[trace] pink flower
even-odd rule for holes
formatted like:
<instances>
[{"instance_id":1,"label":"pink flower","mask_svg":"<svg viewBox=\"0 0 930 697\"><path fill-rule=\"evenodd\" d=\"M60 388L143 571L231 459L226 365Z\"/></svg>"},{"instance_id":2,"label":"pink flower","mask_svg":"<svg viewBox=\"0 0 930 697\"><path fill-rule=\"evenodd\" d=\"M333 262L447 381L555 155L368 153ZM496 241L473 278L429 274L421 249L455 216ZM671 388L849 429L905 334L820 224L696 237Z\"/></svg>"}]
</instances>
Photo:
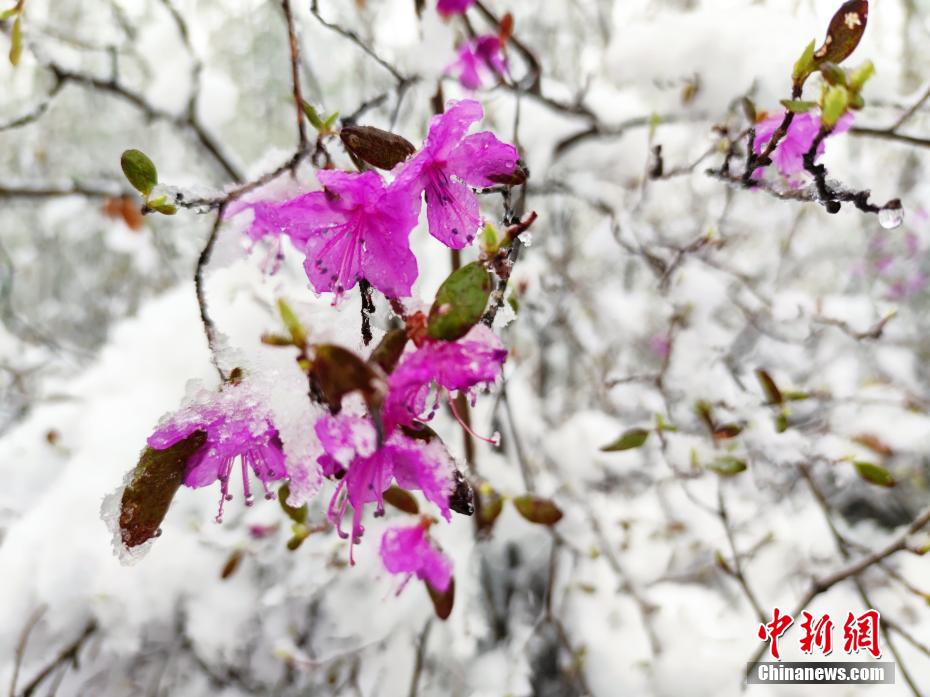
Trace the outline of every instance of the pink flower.
<instances>
[{"instance_id":1,"label":"pink flower","mask_svg":"<svg viewBox=\"0 0 930 697\"><path fill-rule=\"evenodd\" d=\"M234 463L239 459L246 505L252 505L254 499L250 491L248 470L251 469L264 486L267 498L275 498L266 482L280 479L288 475L281 440L268 411L249 388L242 384L226 384L217 394L202 390L196 394L177 412L163 417L155 431L148 439L148 445L157 450L164 450L199 431L206 432L206 441L188 460L184 483L187 487L198 488L220 481L221 495L216 522L222 522L224 502L233 498L229 491L229 481Z\"/></svg>"},{"instance_id":2,"label":"pink flower","mask_svg":"<svg viewBox=\"0 0 930 697\"><path fill-rule=\"evenodd\" d=\"M780 141L773 154L773 161L780 172L787 178L804 170L803 157L810 149L821 127L821 120L819 114L810 112L795 115L785 137ZM754 152L760 154L784 119L784 112L770 116L756 125L756 138L754 144ZM847 112L839 121L830 135L837 135L849 130L853 121L853 115ZM818 157L824 153L826 144L824 140L820 145L817 152ZM761 176L761 169L754 176Z\"/></svg>"},{"instance_id":3,"label":"pink flower","mask_svg":"<svg viewBox=\"0 0 930 697\"><path fill-rule=\"evenodd\" d=\"M518 154L514 146L500 142L491 132L485 131L466 136L470 126L485 115L482 106L475 100L451 101L445 113L432 117L426 143L420 151L395 169L397 176L392 186L407 191L412 198L418 198L420 193L425 191L429 232L447 246L457 249L463 248L473 241L481 222L477 197L469 187L489 187L512 178L517 165Z\"/></svg>"},{"instance_id":4,"label":"pink flower","mask_svg":"<svg viewBox=\"0 0 930 697\"><path fill-rule=\"evenodd\" d=\"M448 589L452 578L452 563L431 541L427 534L427 524L418 524L411 527L394 527L387 530L382 537L380 552L386 570L393 574L403 574L407 575L397 593L401 592L408 581L414 575L421 580L425 581L437 591L443 593Z\"/></svg>"},{"instance_id":5,"label":"pink flower","mask_svg":"<svg viewBox=\"0 0 930 697\"><path fill-rule=\"evenodd\" d=\"M430 420L432 413L427 414L427 401L432 384L448 391L471 391L479 386L493 384L500 375L508 353L498 337L486 325L478 324L464 337L457 341L427 340L416 350L405 355L388 379L388 390L383 409L386 430L391 430L396 424L411 425L414 420Z\"/></svg>"},{"instance_id":6,"label":"pink flower","mask_svg":"<svg viewBox=\"0 0 930 697\"><path fill-rule=\"evenodd\" d=\"M280 204L262 202L245 205L253 209L254 216L249 235L254 241L268 235L285 235L306 254L305 269L316 292L334 292L338 299L362 278L389 297L408 297L418 273L416 260L409 247L409 235L418 220L418 207L408 191L386 186L376 172L352 173L321 169L316 174L325 191L310 192Z\"/></svg>"},{"instance_id":7,"label":"pink flower","mask_svg":"<svg viewBox=\"0 0 930 697\"><path fill-rule=\"evenodd\" d=\"M445 72L457 77L462 86L470 90L478 90L484 83L484 78L494 78L506 76L507 72L507 62L502 41L498 35L488 34L473 38L461 46L456 61L449 65Z\"/></svg>"},{"instance_id":8,"label":"pink flower","mask_svg":"<svg viewBox=\"0 0 930 697\"><path fill-rule=\"evenodd\" d=\"M476 0L438 0L437 9L440 14L447 17L456 14L464 13Z\"/></svg>"},{"instance_id":9,"label":"pink flower","mask_svg":"<svg viewBox=\"0 0 930 697\"><path fill-rule=\"evenodd\" d=\"M447 520L452 519L448 500L455 484L455 465L439 439L428 440L413 439L398 431L389 434L381 446L377 447L377 433L370 419L345 415L322 417L314 427L325 452L319 460L325 474L340 479L330 503L328 515L342 537L351 537L340 527L348 504L352 504L353 512L350 552L350 560L353 564L352 547L365 532L361 522L366 503L377 503L376 515L384 515L383 493L395 482L404 489L422 491L425 497L436 505Z\"/></svg>"}]
</instances>

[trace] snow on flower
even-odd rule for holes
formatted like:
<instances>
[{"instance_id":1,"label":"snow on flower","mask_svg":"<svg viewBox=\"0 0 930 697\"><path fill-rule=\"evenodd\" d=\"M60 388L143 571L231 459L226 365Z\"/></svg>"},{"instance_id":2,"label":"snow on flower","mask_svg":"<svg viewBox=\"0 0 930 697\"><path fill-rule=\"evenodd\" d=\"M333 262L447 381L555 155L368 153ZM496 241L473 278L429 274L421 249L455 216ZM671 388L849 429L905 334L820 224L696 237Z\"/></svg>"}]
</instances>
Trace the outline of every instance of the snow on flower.
<instances>
[{"instance_id":1,"label":"snow on flower","mask_svg":"<svg viewBox=\"0 0 930 697\"><path fill-rule=\"evenodd\" d=\"M445 519L451 519L449 497L454 487L455 465L439 439L428 440L414 439L397 430L389 434L382 445L378 447L376 430L370 419L363 417L340 415L323 417L316 423L315 430L326 453L318 459L326 475L338 478L339 482L329 504L328 515L342 538L350 538L350 560L353 564L352 546L358 542L364 532L362 521L365 504L376 503L376 515L384 515L384 492L396 481L397 485L408 490L421 490L426 498L437 506ZM342 531L342 522L349 504L354 508L351 533Z\"/></svg>"},{"instance_id":2,"label":"snow on flower","mask_svg":"<svg viewBox=\"0 0 930 697\"><path fill-rule=\"evenodd\" d=\"M789 178L805 169L803 159L804 155L809 151L821 127L820 114L808 112L795 115L788 129L787 135L779 142L773 154L773 161L782 175ZM785 112L780 112L768 117L756 124L756 137L753 148L757 154L761 153L783 120ZM840 118L830 135L837 135L849 130L853 121L853 115L849 112ZM826 140L818 146L817 157L821 156L825 150ZM754 175L761 176L761 170Z\"/></svg>"},{"instance_id":3,"label":"snow on flower","mask_svg":"<svg viewBox=\"0 0 930 697\"><path fill-rule=\"evenodd\" d=\"M437 9L440 14L447 17L456 14L464 13L470 6L474 4L475 0L438 0Z\"/></svg>"},{"instance_id":4,"label":"snow on flower","mask_svg":"<svg viewBox=\"0 0 930 697\"><path fill-rule=\"evenodd\" d=\"M491 34L476 37L466 42L460 47L456 60L446 68L446 74L455 76L463 87L470 90L476 90L483 86L485 79L505 76L507 72L507 63L503 43L498 35Z\"/></svg>"},{"instance_id":5,"label":"snow on flower","mask_svg":"<svg viewBox=\"0 0 930 697\"><path fill-rule=\"evenodd\" d=\"M452 563L431 541L427 534L428 521L409 527L392 527L385 532L382 538L380 550L381 558L386 570L393 574L407 574L397 593L399 594L412 576L425 581L441 594L447 590L452 578Z\"/></svg>"},{"instance_id":6,"label":"snow on flower","mask_svg":"<svg viewBox=\"0 0 930 697\"><path fill-rule=\"evenodd\" d=\"M183 484L196 489L220 481L221 495L216 521L222 522L224 503L233 499L229 491L229 483L235 461L239 460L246 506L255 501L250 489L249 468L262 483L267 498L274 498L267 483L287 477L287 465L278 431L270 417L270 412L246 385L229 383L216 393L201 388L178 411L164 416L147 442L150 447L157 450L164 450L200 431L206 434L206 441L188 460Z\"/></svg>"},{"instance_id":7,"label":"snow on flower","mask_svg":"<svg viewBox=\"0 0 930 697\"><path fill-rule=\"evenodd\" d=\"M416 350L406 355L388 378L388 392L385 400L384 411L385 426L389 430L396 424L410 425L414 420L429 420L427 402L431 386L435 384L449 391L470 391L481 385L488 385L496 381L500 374L508 353L498 337L486 325L478 324L458 341L426 340Z\"/></svg>"},{"instance_id":8,"label":"snow on flower","mask_svg":"<svg viewBox=\"0 0 930 697\"><path fill-rule=\"evenodd\" d=\"M286 236L306 254L305 269L316 292L334 292L338 298L363 278L388 297L408 297L418 273L416 260L409 246L409 235L417 221L418 207L412 204L409 192L386 186L376 172L352 173L323 169L316 174L325 190L311 192L279 204L264 202L245 204L255 212L249 235L254 241L266 236Z\"/></svg>"},{"instance_id":9,"label":"snow on flower","mask_svg":"<svg viewBox=\"0 0 930 697\"><path fill-rule=\"evenodd\" d=\"M396 168L397 176L392 188L406 191L415 201L421 192L425 192L429 233L451 248L461 249L473 241L481 223L477 196L469 187L488 187L498 184L512 176L517 166L518 154L515 148L498 140L491 132L485 131L465 136L471 125L484 117L484 110L476 100L451 101L445 112L432 118L426 142L419 152Z\"/></svg>"}]
</instances>

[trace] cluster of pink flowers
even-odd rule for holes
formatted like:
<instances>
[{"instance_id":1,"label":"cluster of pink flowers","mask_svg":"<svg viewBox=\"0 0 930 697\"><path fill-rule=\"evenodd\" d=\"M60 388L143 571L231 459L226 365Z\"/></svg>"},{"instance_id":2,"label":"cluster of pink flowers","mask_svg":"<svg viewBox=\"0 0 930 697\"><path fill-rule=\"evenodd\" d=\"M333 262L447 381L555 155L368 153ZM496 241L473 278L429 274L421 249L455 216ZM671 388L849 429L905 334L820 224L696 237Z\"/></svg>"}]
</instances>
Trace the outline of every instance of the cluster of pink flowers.
<instances>
[{"instance_id":1,"label":"cluster of pink flowers","mask_svg":"<svg viewBox=\"0 0 930 697\"><path fill-rule=\"evenodd\" d=\"M390 298L408 297L418 274L417 262L410 248L409 236L418 221L423 193L425 197L430 235L452 248L460 249L472 243L481 225L478 198L470 187L488 187L508 180L516 170L519 155L513 146L500 141L489 131L467 134L471 126L485 116L482 106L476 100L451 101L444 113L433 117L422 149L393 170L394 180L388 184L374 171L355 173L321 170L316 175L324 188L281 203L260 202L240 205L230 210L233 215L249 207L255 212L249 235L253 240L284 235L306 255L305 269L315 291L335 293L337 300L362 278Z\"/></svg>"},{"instance_id":2,"label":"cluster of pink flowers","mask_svg":"<svg viewBox=\"0 0 930 697\"><path fill-rule=\"evenodd\" d=\"M479 323L456 341L434 339L410 330L413 342L387 377L387 388L377 413L340 413L323 416L312 426L323 452L315 463L293 462L287 457L271 412L244 379L226 383L218 392L200 391L178 411L164 418L147 443L157 451L169 448L199 431L206 434L205 442L188 461L183 484L194 488L220 482L221 495L217 522L221 521L234 465L239 464L246 503L251 506L250 472L260 480L269 498L274 496L268 483L306 475L307 468L316 468L336 485L326 513L341 537L350 539L349 558L354 564L354 546L364 534L363 518L366 505L375 503L375 516L384 514L385 492L392 486L421 493L447 521L451 519L451 500L460 474L441 440L426 426L444 397L452 403L452 392L471 396L499 379L508 352L491 329ZM482 223L475 189L510 181L518 166L517 150L486 131L468 135L471 126L483 117L482 105L472 99L449 103L446 112L433 118L423 147L393 169L388 183L377 172L318 171L317 177L324 188L281 202L255 201L236 205L228 215L252 210L253 218L246 235L253 240L287 238L305 257L304 266L310 283L317 293L333 293L335 304L362 279L389 298L408 297L419 272L409 239L425 199L429 234L454 250L472 244ZM441 594L451 585L452 565L427 534L433 519L425 515L413 526L389 528L379 549L388 572L421 578ZM352 509L351 528L342 529L349 505ZM464 9L470 2L440 4Z\"/></svg>"}]
</instances>

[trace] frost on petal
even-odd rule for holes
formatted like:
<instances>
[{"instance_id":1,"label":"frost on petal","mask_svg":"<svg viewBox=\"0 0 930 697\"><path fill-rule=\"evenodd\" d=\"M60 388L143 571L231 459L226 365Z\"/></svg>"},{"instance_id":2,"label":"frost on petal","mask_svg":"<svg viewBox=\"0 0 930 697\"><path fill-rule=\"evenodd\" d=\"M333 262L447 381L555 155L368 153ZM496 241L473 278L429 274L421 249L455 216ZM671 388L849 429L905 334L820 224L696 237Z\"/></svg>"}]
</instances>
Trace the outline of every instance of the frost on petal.
<instances>
[{"instance_id":1,"label":"frost on petal","mask_svg":"<svg viewBox=\"0 0 930 697\"><path fill-rule=\"evenodd\" d=\"M444 16L449 16L455 14L460 14L466 11L476 0L438 0L437 7L437 11Z\"/></svg>"},{"instance_id":2,"label":"frost on petal","mask_svg":"<svg viewBox=\"0 0 930 697\"><path fill-rule=\"evenodd\" d=\"M482 119L484 115L484 110L480 103L475 100L468 99L457 101L453 100L448 103L445 112L432 117L425 146L433 158L442 163L465 136L472 124Z\"/></svg>"},{"instance_id":3,"label":"frost on petal","mask_svg":"<svg viewBox=\"0 0 930 697\"><path fill-rule=\"evenodd\" d=\"M434 169L428 177L425 187L428 225L430 234L447 246L454 249L461 249L473 242L481 223L477 196L466 185L452 179L445 170Z\"/></svg>"},{"instance_id":4,"label":"frost on petal","mask_svg":"<svg viewBox=\"0 0 930 697\"><path fill-rule=\"evenodd\" d=\"M418 578L427 582L439 592L444 592L448 589L452 575L452 565L450 560L437 548L432 544L423 525L419 524L412 527L394 527L387 530L382 538L380 552L385 569L392 574L407 574L408 578L414 575Z\"/></svg>"},{"instance_id":5,"label":"frost on petal","mask_svg":"<svg viewBox=\"0 0 930 697\"><path fill-rule=\"evenodd\" d=\"M199 488L220 481L221 497L217 521L222 520L223 502L229 498L228 488L233 466L238 460L241 470L244 493L247 505L252 501L248 470L252 471L265 487L266 495L272 496L266 482L283 478L287 472L287 465L278 431L271 420L268 408L251 388L244 384L227 384L217 392L200 389L193 394L178 411L163 418L153 434L148 438L148 445L155 450L163 450L172 446L195 431L203 431L206 435L204 444L189 456L183 482L188 487Z\"/></svg>"},{"instance_id":6,"label":"frost on petal","mask_svg":"<svg viewBox=\"0 0 930 697\"><path fill-rule=\"evenodd\" d=\"M448 167L450 171L469 185L477 188L490 187L510 179L514 173L519 157L515 146L501 142L492 132L484 131L466 137L451 154L448 160Z\"/></svg>"},{"instance_id":7,"label":"frost on petal","mask_svg":"<svg viewBox=\"0 0 930 697\"><path fill-rule=\"evenodd\" d=\"M348 468L356 456L367 457L374 453L376 446L376 432L370 421L364 418L345 415L338 416L323 416L316 422L315 431L326 454L344 468Z\"/></svg>"},{"instance_id":8,"label":"frost on petal","mask_svg":"<svg viewBox=\"0 0 930 697\"><path fill-rule=\"evenodd\" d=\"M278 203L261 201L250 203L233 203L225 217L229 217L246 210L253 210L253 219L247 234L254 242L269 236L288 236L297 249L303 249L311 234L317 230L329 228L344 222L343 214L329 205L326 197L322 192L316 191L302 195L290 200Z\"/></svg>"}]
</instances>

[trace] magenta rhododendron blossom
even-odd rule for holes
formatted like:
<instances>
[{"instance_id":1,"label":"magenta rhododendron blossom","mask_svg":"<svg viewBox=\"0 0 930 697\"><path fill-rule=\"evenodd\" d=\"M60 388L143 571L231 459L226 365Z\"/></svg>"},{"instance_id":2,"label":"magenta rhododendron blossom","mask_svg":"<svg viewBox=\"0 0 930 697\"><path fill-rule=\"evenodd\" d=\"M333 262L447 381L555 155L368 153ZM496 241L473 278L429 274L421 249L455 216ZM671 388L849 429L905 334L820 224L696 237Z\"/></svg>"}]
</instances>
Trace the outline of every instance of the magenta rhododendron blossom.
<instances>
[{"instance_id":1,"label":"magenta rhododendron blossom","mask_svg":"<svg viewBox=\"0 0 930 697\"><path fill-rule=\"evenodd\" d=\"M447 16L464 13L470 6L474 4L475 0L438 0L437 7L438 12L443 16Z\"/></svg>"},{"instance_id":2,"label":"magenta rhododendron blossom","mask_svg":"<svg viewBox=\"0 0 930 697\"><path fill-rule=\"evenodd\" d=\"M447 67L445 73L457 78L463 87L470 90L478 90L484 83L485 79L503 77L507 72L507 62L503 43L498 35L489 34L477 37L466 42L460 47L456 60Z\"/></svg>"},{"instance_id":3,"label":"magenta rhododendron blossom","mask_svg":"<svg viewBox=\"0 0 930 697\"><path fill-rule=\"evenodd\" d=\"M358 542L364 531L362 520L365 504L376 503L376 516L384 513L384 493L394 481L403 489L422 491L425 497L436 505L447 520L451 518L449 497L454 487L455 465L439 439L429 441L409 437L400 431L391 432L378 448L376 429L369 418L341 415L323 417L316 423L315 430L326 453L318 459L326 475L338 478L339 482L329 505L328 515L342 537L350 537L352 545ZM341 524L349 504L354 508L351 533L343 532ZM354 562L350 545L350 561Z\"/></svg>"},{"instance_id":4,"label":"magenta rhododendron blossom","mask_svg":"<svg viewBox=\"0 0 930 697\"><path fill-rule=\"evenodd\" d=\"M229 489L229 482L235 462L239 460L246 505L251 505L254 500L250 490L249 468L263 484L267 498L274 498L266 482L283 479L287 475L286 462L279 434L271 419L270 413L248 387L240 384L227 384L217 394L203 389L197 393L179 410L164 417L147 441L150 448L164 450L199 431L206 433L206 441L188 460L184 481L185 486L199 488L220 481L221 495L216 521L221 523L225 501L233 499Z\"/></svg>"},{"instance_id":5,"label":"magenta rhododendron blossom","mask_svg":"<svg viewBox=\"0 0 930 697\"><path fill-rule=\"evenodd\" d=\"M478 387L494 383L499 377L508 352L500 340L491 329L479 323L458 341L427 340L416 350L405 355L388 379L388 391L383 409L386 429L396 424L410 425L414 420L427 420L432 416L428 407L428 399L431 387L435 385L448 391L471 391Z\"/></svg>"},{"instance_id":6,"label":"magenta rhododendron blossom","mask_svg":"<svg viewBox=\"0 0 930 697\"><path fill-rule=\"evenodd\" d=\"M418 524L411 527L392 527L385 532L382 538L380 552L385 569L393 574L406 574L406 578L397 592L401 592L409 579L413 576L425 581L436 590L442 593L448 589L452 578L452 563L432 542L427 533L427 525Z\"/></svg>"},{"instance_id":7,"label":"magenta rhododendron blossom","mask_svg":"<svg viewBox=\"0 0 930 697\"><path fill-rule=\"evenodd\" d=\"M804 171L803 157L810 149L821 127L821 121L819 113L808 112L795 115L785 137L779 142L772 156L773 161L780 173L789 178L798 173ZM784 111L761 120L756 126L756 136L754 147L755 153L760 154L784 119ZM853 121L853 114L847 113L840 118L830 135L837 135L849 130ZM818 146L817 157L821 156L825 150L826 139ZM760 171L754 176L762 176Z\"/></svg>"},{"instance_id":8,"label":"magenta rhododendron blossom","mask_svg":"<svg viewBox=\"0 0 930 697\"><path fill-rule=\"evenodd\" d=\"M392 187L407 191L409 196L416 198L421 192L425 192L429 230L432 235L451 248L461 249L473 241L481 223L477 196L469 187L491 187L512 177L517 165L518 154L515 148L498 140L492 133L487 131L466 135L471 125L484 117L483 107L475 100L450 101L445 113L432 117L426 142L420 151L395 169L397 176Z\"/></svg>"},{"instance_id":9,"label":"magenta rhododendron blossom","mask_svg":"<svg viewBox=\"0 0 930 697\"><path fill-rule=\"evenodd\" d=\"M285 235L306 254L304 267L316 292L334 292L338 298L363 278L388 297L408 297L418 273L416 260L409 247L409 234L417 222L418 212L409 192L386 186L376 172L353 173L321 169L316 175L325 190L308 193L279 204L263 203L246 204L255 214L248 234L254 241L269 235Z\"/></svg>"}]
</instances>

